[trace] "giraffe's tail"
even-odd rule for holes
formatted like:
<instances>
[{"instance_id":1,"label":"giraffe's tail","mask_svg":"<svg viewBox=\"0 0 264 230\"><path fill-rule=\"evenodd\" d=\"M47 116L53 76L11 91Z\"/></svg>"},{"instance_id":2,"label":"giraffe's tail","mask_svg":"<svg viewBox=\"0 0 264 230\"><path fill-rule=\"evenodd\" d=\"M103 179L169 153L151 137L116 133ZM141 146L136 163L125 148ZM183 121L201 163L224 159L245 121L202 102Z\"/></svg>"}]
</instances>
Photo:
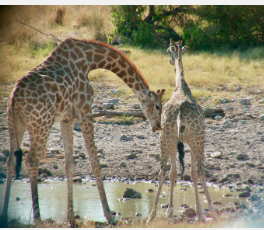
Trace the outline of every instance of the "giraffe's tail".
<instances>
[{"instance_id":1,"label":"giraffe's tail","mask_svg":"<svg viewBox=\"0 0 264 230\"><path fill-rule=\"evenodd\" d=\"M178 140L177 147L179 154L179 159L181 166L181 170L182 170L181 174L181 178L183 181L184 167L184 146L181 140L182 133L185 131L185 125L182 121L181 114L181 108L180 108L177 119L177 124Z\"/></svg>"},{"instance_id":2,"label":"giraffe's tail","mask_svg":"<svg viewBox=\"0 0 264 230\"><path fill-rule=\"evenodd\" d=\"M12 120L13 118L13 123L12 121L13 126L12 128L14 129L16 141L17 143L17 149L18 150L14 151L14 155L16 158L15 170L16 174L16 179L19 179L20 177L20 173L22 164L22 160L23 154L22 150L21 150L18 138L17 128L17 124L14 107L15 107L15 104L14 95L13 93L10 103L11 101L11 105L9 107L10 110L7 112L9 112L9 116ZM12 148L10 151L10 154L12 154Z\"/></svg>"}]
</instances>

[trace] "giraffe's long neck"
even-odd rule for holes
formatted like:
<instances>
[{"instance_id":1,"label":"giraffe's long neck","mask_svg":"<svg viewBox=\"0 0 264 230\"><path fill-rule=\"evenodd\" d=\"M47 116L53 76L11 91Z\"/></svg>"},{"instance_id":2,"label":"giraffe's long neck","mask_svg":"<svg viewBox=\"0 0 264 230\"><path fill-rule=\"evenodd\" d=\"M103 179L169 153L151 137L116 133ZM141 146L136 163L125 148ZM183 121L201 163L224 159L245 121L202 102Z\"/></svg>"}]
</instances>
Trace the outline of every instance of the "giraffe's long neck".
<instances>
[{"instance_id":1,"label":"giraffe's long neck","mask_svg":"<svg viewBox=\"0 0 264 230\"><path fill-rule=\"evenodd\" d=\"M182 62L182 59L181 46L178 50L178 58L179 59L175 60L175 69L176 67L175 74L175 80L176 86L174 91L176 92L176 91L181 93L187 96L191 101L196 102L196 101L193 96L184 78L184 74Z\"/></svg>"},{"instance_id":2,"label":"giraffe's long neck","mask_svg":"<svg viewBox=\"0 0 264 230\"><path fill-rule=\"evenodd\" d=\"M137 96L141 100L146 97L147 91L149 90L149 86L147 81L136 67L127 57L124 53L107 44L92 40L88 41L84 41L73 39L67 39L59 45L52 55L50 61L54 63L53 65L58 67L58 66L62 65L65 72L69 70L76 79L81 75L86 78L89 72L95 69L99 69L100 68L109 70L119 76L131 89Z\"/></svg>"}]
</instances>

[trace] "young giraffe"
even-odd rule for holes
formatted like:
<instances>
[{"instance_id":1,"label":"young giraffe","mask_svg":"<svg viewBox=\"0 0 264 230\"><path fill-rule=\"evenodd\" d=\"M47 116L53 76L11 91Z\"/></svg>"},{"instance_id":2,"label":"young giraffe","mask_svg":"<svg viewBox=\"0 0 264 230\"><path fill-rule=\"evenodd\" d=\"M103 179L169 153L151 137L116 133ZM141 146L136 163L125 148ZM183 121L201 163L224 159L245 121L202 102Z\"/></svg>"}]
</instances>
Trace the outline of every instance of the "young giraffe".
<instances>
[{"instance_id":1,"label":"young giraffe","mask_svg":"<svg viewBox=\"0 0 264 230\"><path fill-rule=\"evenodd\" d=\"M179 158L182 168L182 177L184 170L184 164L183 160L184 154L183 147L184 149L183 142L189 145L191 153L191 173L194 184L196 200L196 211L199 218L202 218L202 211L199 198L197 183L197 176L199 178L205 193L210 210L213 209L212 203L206 184L203 170L204 166L204 144L205 138L204 115L202 108L195 100L184 78L182 62L182 54L186 47L182 47L182 41L175 43L171 38L170 42L170 46L167 51L170 53L170 64L175 65L176 69L176 86L172 95L168 102L164 106L162 111L160 136L161 156L161 167L159 175L159 185L153 209L149 215L148 222L154 219L156 213L156 209L162 186L165 181L166 169L166 165L170 156L171 160L170 181L170 200L167 212L168 217L173 217L173 198L176 175L176 153L178 148L179 154Z\"/></svg>"},{"instance_id":2,"label":"young giraffe","mask_svg":"<svg viewBox=\"0 0 264 230\"><path fill-rule=\"evenodd\" d=\"M101 68L110 70L117 75L128 85L138 98L142 109L152 128L153 132L160 128L161 104L161 99L165 90L151 91L147 82L140 72L124 53L109 45L104 43L92 40L79 40L70 38L62 42L52 53L49 57L21 78L16 85L11 93L7 111L10 142L10 156L7 162L8 173L5 198L2 217L2 223L7 224L8 208L12 178L16 171L17 177L19 177L19 171L21 167L22 153L20 146L26 128L29 133L31 145L26 161L26 165L30 179L34 216L35 221L40 220L40 214L37 181L39 165L44 153L44 149L52 126L55 122L60 122L61 131L64 145L65 155L65 168L67 180L68 198L68 208L67 217L73 228L75 225L73 207L73 174L74 170L73 155L73 127L75 119L79 122L91 163L93 173L95 177L100 196L105 217L111 225L116 223L111 214L107 200L102 180L100 164L96 153L91 106L92 106L94 91L87 77L88 73L95 69Z\"/></svg>"}]
</instances>

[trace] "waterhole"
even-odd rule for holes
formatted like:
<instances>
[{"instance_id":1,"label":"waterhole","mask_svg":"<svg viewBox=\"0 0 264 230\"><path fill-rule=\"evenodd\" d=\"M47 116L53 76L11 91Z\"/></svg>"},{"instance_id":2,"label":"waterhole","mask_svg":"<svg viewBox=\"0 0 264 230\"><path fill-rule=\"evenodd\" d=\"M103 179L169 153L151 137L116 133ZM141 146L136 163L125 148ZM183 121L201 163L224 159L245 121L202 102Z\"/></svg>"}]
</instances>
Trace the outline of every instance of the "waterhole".
<instances>
[{"instance_id":1,"label":"waterhole","mask_svg":"<svg viewBox=\"0 0 264 230\"><path fill-rule=\"evenodd\" d=\"M115 182L105 181L104 184L109 205L111 210L114 211L124 218L131 217L135 217L136 213L140 214L138 218L147 217L149 214L153 205L156 193L156 186L151 183L136 182L128 184L121 182ZM52 218L58 222L67 220L67 181L47 181L38 184L40 210L42 219ZM74 183L73 191L74 197L74 211L85 221L91 220L96 221L106 221L104 215L97 187L95 181L88 181L81 183ZM28 181L15 181L12 183L8 214L10 220L13 218L21 220L23 224L33 223L32 206L30 184ZM174 214L179 215L183 211L182 204L186 204L195 209L195 196L194 189L191 183L185 183L175 185L174 204ZM209 191L212 201L218 200L222 204L213 205L219 209L231 205L236 201L242 201L238 199L238 192L230 192L225 189L212 186L208 186ZM169 186L165 184L163 187L157 210L157 215L164 215L166 212L166 208L162 208L160 204L167 204L169 201ZM126 201L120 201L127 187L132 188L142 193L142 198L134 199L130 199ZM2 213L6 184L0 184L0 212ZM199 192L202 209L208 209L206 198L200 187ZM155 192L149 192L148 189L153 189ZM247 202L244 198L243 202Z\"/></svg>"}]
</instances>

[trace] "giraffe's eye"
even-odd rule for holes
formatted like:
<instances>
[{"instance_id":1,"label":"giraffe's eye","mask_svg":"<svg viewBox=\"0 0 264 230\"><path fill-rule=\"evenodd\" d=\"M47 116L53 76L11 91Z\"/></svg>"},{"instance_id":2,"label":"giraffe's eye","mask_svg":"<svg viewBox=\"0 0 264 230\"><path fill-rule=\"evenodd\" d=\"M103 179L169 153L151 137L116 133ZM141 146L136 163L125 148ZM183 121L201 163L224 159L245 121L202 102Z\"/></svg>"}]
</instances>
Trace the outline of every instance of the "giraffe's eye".
<instances>
[{"instance_id":1,"label":"giraffe's eye","mask_svg":"<svg viewBox=\"0 0 264 230\"><path fill-rule=\"evenodd\" d=\"M159 110L160 108L160 107L156 105L156 109Z\"/></svg>"}]
</instances>

